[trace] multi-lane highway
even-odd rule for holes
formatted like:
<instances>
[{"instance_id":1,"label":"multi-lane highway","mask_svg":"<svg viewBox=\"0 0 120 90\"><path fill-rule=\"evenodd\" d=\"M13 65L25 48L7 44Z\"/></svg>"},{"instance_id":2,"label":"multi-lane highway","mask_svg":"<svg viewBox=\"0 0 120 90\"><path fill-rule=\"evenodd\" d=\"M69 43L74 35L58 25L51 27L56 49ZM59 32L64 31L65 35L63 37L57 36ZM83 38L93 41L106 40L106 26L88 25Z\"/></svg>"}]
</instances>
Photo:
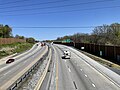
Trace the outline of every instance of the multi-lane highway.
<instances>
[{"instance_id":1,"label":"multi-lane highway","mask_svg":"<svg viewBox=\"0 0 120 90\"><path fill-rule=\"evenodd\" d=\"M40 90L108 90L120 90L120 76L112 71L101 65L83 54L76 50L70 47L62 45L50 45L50 48L52 49L48 49L48 46L41 47L40 45L38 46L35 44L32 49L24 53L14 57L16 61L10 64L3 64L0 69L0 87L4 87L11 83L8 81L13 81L15 77L19 76L19 73L24 71L25 68L31 65L37 61L39 58L40 60L40 55L47 53L48 50L52 51L48 56L49 62L44 69L44 70L38 81L39 81L36 86L38 85L40 88ZM67 50L71 52L71 58L69 59L62 59L63 51L66 50ZM34 90L39 90L38 88ZM30 66L28 69L29 70Z\"/></svg>"},{"instance_id":2,"label":"multi-lane highway","mask_svg":"<svg viewBox=\"0 0 120 90\"><path fill-rule=\"evenodd\" d=\"M42 54L47 48L47 46L45 47L41 47L41 45L38 46L35 44L32 49L22 54L15 57L14 56L15 60L14 62L10 64L2 65L4 67L1 67L0 72L0 88L2 86L11 79L14 78L15 74L16 75L23 70L33 62L34 62L34 60Z\"/></svg>"},{"instance_id":3,"label":"multi-lane highway","mask_svg":"<svg viewBox=\"0 0 120 90\"><path fill-rule=\"evenodd\" d=\"M73 50L69 47L61 45L53 45L52 47L54 51L54 58L53 60L54 64L52 68L53 70L52 74L51 81L50 85L49 90L120 90L119 84L120 76L113 72L111 71L106 71L110 74L112 73L112 75L115 75L113 80L108 76L104 74L108 74L106 73L103 74L89 63L84 60L85 58L78 55L79 53L75 50L73 48ZM71 53L71 58L69 59L62 59L61 57L63 53L64 50L69 50ZM43 85L41 90L45 89L45 87ZM116 80L117 78L118 82L114 81L114 79ZM97 63L96 66L97 68ZM47 80L46 81L47 83Z\"/></svg>"}]
</instances>

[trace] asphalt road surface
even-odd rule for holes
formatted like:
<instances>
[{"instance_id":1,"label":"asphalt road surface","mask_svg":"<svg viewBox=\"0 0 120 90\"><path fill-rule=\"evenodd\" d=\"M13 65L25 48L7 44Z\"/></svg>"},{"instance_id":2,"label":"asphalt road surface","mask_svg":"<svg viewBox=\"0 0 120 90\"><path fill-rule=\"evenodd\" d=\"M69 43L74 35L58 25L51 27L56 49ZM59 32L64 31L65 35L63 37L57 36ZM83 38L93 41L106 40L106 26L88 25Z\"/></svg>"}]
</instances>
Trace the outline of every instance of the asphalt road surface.
<instances>
[{"instance_id":1,"label":"asphalt road surface","mask_svg":"<svg viewBox=\"0 0 120 90\"><path fill-rule=\"evenodd\" d=\"M119 85L118 85L109 79L104 75L101 73L95 68L85 61L84 57L80 57L77 52L76 52L68 47L61 45L53 45L51 46L54 53L52 55L52 63L49 69L50 69L50 73L49 71L43 83L41 90L120 90L120 89ZM19 72L22 70L31 63L33 62L34 58L39 56L45 49L47 47L35 47L27 54L23 55L20 57L16 58L16 60L15 62L5 66L5 67L2 68L3 70L0 69L0 86L6 83L9 79L13 77ZM63 55L63 51L65 50L69 50L71 53L71 58L69 59L62 59L61 56ZM119 80L120 78L116 78ZM97 65L96 63L95 65Z\"/></svg>"},{"instance_id":2,"label":"asphalt road surface","mask_svg":"<svg viewBox=\"0 0 120 90\"><path fill-rule=\"evenodd\" d=\"M0 70L0 86L7 82L9 80L13 77L18 73L21 71L27 66L33 62L34 58L39 56L45 49L46 47L35 46L30 52L26 54L21 56L18 58L12 63L7 65L1 69Z\"/></svg>"},{"instance_id":3,"label":"asphalt road surface","mask_svg":"<svg viewBox=\"0 0 120 90\"><path fill-rule=\"evenodd\" d=\"M53 58L54 63L52 75L51 81L50 85L49 90L120 90L120 87L118 86L109 79L107 78L94 68L86 62L74 52L68 48L67 48L62 45L53 45L54 53L55 53L54 56L54 60ZM64 50L69 50L71 53L71 58L69 59L62 59L61 57L63 53Z\"/></svg>"}]
</instances>

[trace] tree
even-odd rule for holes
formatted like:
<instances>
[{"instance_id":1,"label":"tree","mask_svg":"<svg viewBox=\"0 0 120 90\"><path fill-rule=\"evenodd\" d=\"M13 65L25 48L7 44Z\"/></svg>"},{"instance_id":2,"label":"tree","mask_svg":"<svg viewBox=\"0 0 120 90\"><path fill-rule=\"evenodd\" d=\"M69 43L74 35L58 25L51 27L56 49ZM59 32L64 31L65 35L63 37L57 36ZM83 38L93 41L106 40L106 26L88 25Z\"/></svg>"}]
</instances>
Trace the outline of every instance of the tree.
<instances>
[{"instance_id":1,"label":"tree","mask_svg":"<svg viewBox=\"0 0 120 90\"><path fill-rule=\"evenodd\" d=\"M15 38L21 39L25 39L25 37L24 36L16 35Z\"/></svg>"},{"instance_id":2,"label":"tree","mask_svg":"<svg viewBox=\"0 0 120 90\"><path fill-rule=\"evenodd\" d=\"M114 23L110 25L111 31L113 33L111 33L113 37L112 36L112 41L114 45L120 45L120 24L118 23Z\"/></svg>"},{"instance_id":3,"label":"tree","mask_svg":"<svg viewBox=\"0 0 120 90\"><path fill-rule=\"evenodd\" d=\"M26 42L31 43L35 43L35 39L31 37L30 38L26 38Z\"/></svg>"},{"instance_id":4,"label":"tree","mask_svg":"<svg viewBox=\"0 0 120 90\"><path fill-rule=\"evenodd\" d=\"M5 25L3 29L3 38L8 38L12 36L12 28L11 28L7 25Z\"/></svg>"},{"instance_id":5,"label":"tree","mask_svg":"<svg viewBox=\"0 0 120 90\"><path fill-rule=\"evenodd\" d=\"M8 25L2 26L4 25L0 24L0 37L3 38L8 38L12 36L12 27L11 29Z\"/></svg>"},{"instance_id":6,"label":"tree","mask_svg":"<svg viewBox=\"0 0 120 90\"><path fill-rule=\"evenodd\" d=\"M118 23L114 23L110 25L103 24L105 25L95 27L92 33L91 34L83 33L77 33L70 36L66 36L58 38L57 40L62 40L68 38L66 39L71 39L72 40L76 43L93 43L97 44L112 45L120 45L120 24Z\"/></svg>"}]
</instances>

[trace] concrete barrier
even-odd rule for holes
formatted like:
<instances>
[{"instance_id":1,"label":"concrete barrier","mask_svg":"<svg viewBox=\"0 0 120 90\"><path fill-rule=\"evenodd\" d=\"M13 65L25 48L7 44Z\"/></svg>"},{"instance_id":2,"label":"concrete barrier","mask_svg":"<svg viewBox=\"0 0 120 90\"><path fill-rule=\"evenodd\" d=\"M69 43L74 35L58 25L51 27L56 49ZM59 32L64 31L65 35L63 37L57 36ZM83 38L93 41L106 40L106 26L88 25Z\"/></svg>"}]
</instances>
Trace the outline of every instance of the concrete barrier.
<instances>
[{"instance_id":1,"label":"concrete barrier","mask_svg":"<svg viewBox=\"0 0 120 90\"><path fill-rule=\"evenodd\" d=\"M39 90L47 74L48 69L50 64L51 58L52 53L51 55L51 48L50 51L48 58L49 60L46 67L44 71L37 84L35 88L33 89L35 90Z\"/></svg>"}]
</instances>

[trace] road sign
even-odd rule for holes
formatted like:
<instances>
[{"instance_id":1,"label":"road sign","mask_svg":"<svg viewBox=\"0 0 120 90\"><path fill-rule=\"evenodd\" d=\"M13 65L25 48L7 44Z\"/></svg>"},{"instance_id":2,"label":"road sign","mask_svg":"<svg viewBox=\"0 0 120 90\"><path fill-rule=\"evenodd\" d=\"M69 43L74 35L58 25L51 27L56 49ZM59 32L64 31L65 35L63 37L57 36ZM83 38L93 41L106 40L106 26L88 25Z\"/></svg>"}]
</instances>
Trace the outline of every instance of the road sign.
<instances>
[{"instance_id":1,"label":"road sign","mask_svg":"<svg viewBox=\"0 0 120 90\"><path fill-rule=\"evenodd\" d=\"M69 39L68 39L64 40L63 39L62 43L69 43L73 41Z\"/></svg>"}]
</instances>

